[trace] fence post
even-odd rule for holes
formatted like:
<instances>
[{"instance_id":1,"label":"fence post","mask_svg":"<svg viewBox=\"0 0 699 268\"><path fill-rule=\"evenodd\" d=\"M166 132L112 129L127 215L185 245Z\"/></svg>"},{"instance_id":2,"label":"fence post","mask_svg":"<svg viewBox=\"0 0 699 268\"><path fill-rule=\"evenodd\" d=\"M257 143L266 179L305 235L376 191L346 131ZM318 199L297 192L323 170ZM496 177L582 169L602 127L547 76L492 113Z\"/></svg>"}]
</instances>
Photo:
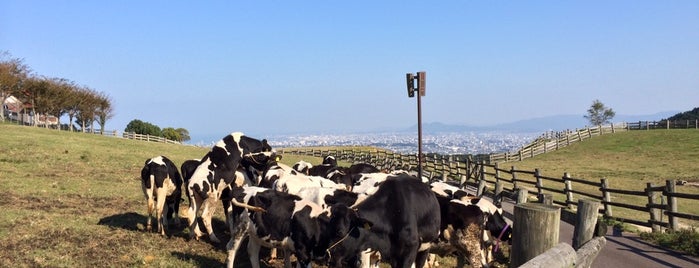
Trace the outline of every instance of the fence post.
<instances>
[{"instance_id":1,"label":"fence post","mask_svg":"<svg viewBox=\"0 0 699 268\"><path fill-rule=\"evenodd\" d=\"M668 195L667 198L667 207L669 211L673 213L677 213L677 199L673 195L675 192L675 180L666 180L666 190ZM668 214L669 228L672 230L679 230L678 227L678 223L676 219L672 214Z\"/></svg>"},{"instance_id":2,"label":"fence post","mask_svg":"<svg viewBox=\"0 0 699 268\"><path fill-rule=\"evenodd\" d=\"M606 178L602 178L601 181L601 190L603 195L604 207L604 211L605 217L613 217L612 208L610 204L609 206L609 202L611 202L611 196L610 192L607 191L608 187L608 182Z\"/></svg>"},{"instance_id":3,"label":"fence post","mask_svg":"<svg viewBox=\"0 0 699 268\"><path fill-rule=\"evenodd\" d=\"M517 189L518 188L517 177L515 170L515 166L511 166L511 172L513 187L513 189Z\"/></svg>"},{"instance_id":4,"label":"fence post","mask_svg":"<svg viewBox=\"0 0 699 268\"><path fill-rule=\"evenodd\" d=\"M575 225L572 244L573 248L577 250L578 249L592 238L594 234L595 225L596 225L598 217L598 211L600 203L597 201L586 199L578 199L577 217L577 221Z\"/></svg>"},{"instance_id":5,"label":"fence post","mask_svg":"<svg viewBox=\"0 0 699 268\"><path fill-rule=\"evenodd\" d=\"M512 242L510 267L518 267L535 257L556 246L559 242L560 210L558 207L534 203L517 204L514 209L513 229L517 230L517 235L513 236Z\"/></svg>"},{"instance_id":6,"label":"fence post","mask_svg":"<svg viewBox=\"0 0 699 268\"><path fill-rule=\"evenodd\" d=\"M516 204L522 204L527 203L528 199L528 190L525 188L520 188L516 189Z\"/></svg>"},{"instance_id":7,"label":"fence post","mask_svg":"<svg viewBox=\"0 0 699 268\"><path fill-rule=\"evenodd\" d=\"M553 205L553 194L543 193L539 195L538 198L539 203L541 203L547 205Z\"/></svg>"},{"instance_id":8,"label":"fence post","mask_svg":"<svg viewBox=\"0 0 699 268\"><path fill-rule=\"evenodd\" d=\"M573 197L572 186L572 182L569 180L570 176L568 172L565 172L563 178L565 186L565 187L564 191L566 195L566 205L568 209L573 209Z\"/></svg>"},{"instance_id":9,"label":"fence post","mask_svg":"<svg viewBox=\"0 0 699 268\"><path fill-rule=\"evenodd\" d=\"M611 123L611 133L615 133L614 123Z\"/></svg>"},{"instance_id":10,"label":"fence post","mask_svg":"<svg viewBox=\"0 0 699 268\"><path fill-rule=\"evenodd\" d=\"M540 170L537 168L536 167L534 177L535 175L536 180L537 196L538 196L543 194L543 188L542 190L543 184L543 180L540 174Z\"/></svg>"},{"instance_id":11,"label":"fence post","mask_svg":"<svg viewBox=\"0 0 699 268\"><path fill-rule=\"evenodd\" d=\"M656 192L652 190L653 184L651 183L647 183L646 191L648 198L649 211L650 215L651 229L653 233L659 232L661 231L660 226L655 223L659 220L660 210L652 206L655 205Z\"/></svg>"}]
</instances>

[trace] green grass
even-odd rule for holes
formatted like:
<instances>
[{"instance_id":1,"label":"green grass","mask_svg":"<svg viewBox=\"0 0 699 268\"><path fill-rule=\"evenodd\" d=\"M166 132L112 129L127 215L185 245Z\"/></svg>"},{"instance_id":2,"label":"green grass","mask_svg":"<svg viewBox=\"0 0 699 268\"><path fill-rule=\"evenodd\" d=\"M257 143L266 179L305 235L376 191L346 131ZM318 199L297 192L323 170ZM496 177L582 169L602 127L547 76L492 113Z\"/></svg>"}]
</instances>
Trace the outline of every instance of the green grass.
<instances>
[{"instance_id":1,"label":"green grass","mask_svg":"<svg viewBox=\"0 0 699 268\"><path fill-rule=\"evenodd\" d=\"M95 135L0 124L0 182L3 186L0 191L2 212L0 216L0 267L104 267L151 266L174 267L219 267L225 264L225 245L215 245L202 241L189 241L187 228L182 227L173 229L175 234L169 238L143 231L146 218L146 206L140 184L140 171L146 159L159 155L166 155L179 166L184 160L203 157L210 148L203 148L138 141ZM223 215L219 207L214 224L217 233L224 233ZM298 161L299 157L288 156L282 161L288 164ZM307 161L318 162L322 160L304 156ZM181 210L181 214L186 211L186 201Z\"/></svg>"},{"instance_id":2,"label":"green grass","mask_svg":"<svg viewBox=\"0 0 699 268\"><path fill-rule=\"evenodd\" d=\"M699 182L699 167L696 163L699 158L699 129L673 129L671 130L629 131L595 137L571 145L560 150L541 155L518 162L507 163L500 167L514 165L519 170L533 170L538 167L543 176L561 178L566 171L572 177L597 182L602 178L608 179L609 188L642 191L648 182L656 186L665 185L667 179L683 180L694 183ZM683 213L699 215L699 200L678 199L678 210ZM649 220L648 213L613 207L614 216L643 220ZM631 204L644 205L648 202L648 198L616 194L612 194L613 201ZM699 188L695 185L676 186L678 192L698 194ZM574 183L574 189L601 195L599 189ZM684 225L699 226L699 222L680 220ZM543 182L547 186L564 186L551 182Z\"/></svg>"}]
</instances>

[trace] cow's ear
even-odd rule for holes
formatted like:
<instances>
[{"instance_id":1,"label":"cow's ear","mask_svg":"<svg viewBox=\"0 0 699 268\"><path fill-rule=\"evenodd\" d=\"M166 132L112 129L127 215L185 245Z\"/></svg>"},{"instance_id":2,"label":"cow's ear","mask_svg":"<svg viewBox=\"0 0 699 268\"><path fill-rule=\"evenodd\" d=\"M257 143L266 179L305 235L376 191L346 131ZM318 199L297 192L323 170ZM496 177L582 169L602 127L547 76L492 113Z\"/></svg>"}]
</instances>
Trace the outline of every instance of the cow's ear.
<instances>
[{"instance_id":1,"label":"cow's ear","mask_svg":"<svg viewBox=\"0 0 699 268\"><path fill-rule=\"evenodd\" d=\"M353 213L352 213L354 216L352 220L353 221L353 225L359 228L367 229L367 230L371 228L374 225L373 222L362 217L361 216L356 208L352 208Z\"/></svg>"}]
</instances>

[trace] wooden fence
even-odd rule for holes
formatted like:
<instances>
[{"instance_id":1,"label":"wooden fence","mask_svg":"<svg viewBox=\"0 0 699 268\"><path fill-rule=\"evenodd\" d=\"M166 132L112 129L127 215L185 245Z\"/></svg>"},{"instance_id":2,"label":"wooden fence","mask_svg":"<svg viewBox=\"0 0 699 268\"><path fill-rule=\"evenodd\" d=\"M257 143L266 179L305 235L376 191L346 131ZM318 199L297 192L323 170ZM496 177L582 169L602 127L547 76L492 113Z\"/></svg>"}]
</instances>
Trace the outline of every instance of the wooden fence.
<instances>
[{"instance_id":1,"label":"wooden fence","mask_svg":"<svg viewBox=\"0 0 699 268\"><path fill-rule=\"evenodd\" d=\"M514 152L508 152L477 156L477 160L489 163L518 161L538 155L557 150L576 142L582 141L597 136L615 133L621 131L640 130L663 129L686 129L690 128L699 129L699 120L681 120L673 121L664 120L660 121L642 121L630 123L626 122L582 128L583 129L568 130L557 132L549 132L545 133L531 143Z\"/></svg>"},{"instance_id":2,"label":"wooden fence","mask_svg":"<svg viewBox=\"0 0 699 268\"><path fill-rule=\"evenodd\" d=\"M553 195L551 202L567 209L575 210L579 198L598 200L603 204L600 213L606 218L652 228L657 232L661 227L675 230L679 228L677 218L699 221L699 215L678 211L677 203L682 199L698 201L699 195L675 192L676 181L668 180L664 186L655 186L648 184L644 191L634 191L612 188L608 179L602 178L599 182L570 177L567 173L560 177L545 176L538 170L520 170L513 166L503 169L499 163L490 164L475 161L470 157L462 157L426 155L423 164L423 176L447 180L458 181L461 185L474 187L479 195L489 195L495 198L506 197L516 200L518 191L523 190L527 193L542 198L546 195ZM369 163L386 170L400 169L417 171L417 157L413 155L405 155L379 150L353 150L281 149L280 153L320 157L331 155L338 159L353 163ZM624 218L613 214L613 207L620 207L640 212L648 216L645 220L641 218ZM612 201L624 196L637 196L648 197L648 203L636 205ZM657 203L658 197L668 202ZM660 220L667 217L667 221Z\"/></svg>"}]
</instances>

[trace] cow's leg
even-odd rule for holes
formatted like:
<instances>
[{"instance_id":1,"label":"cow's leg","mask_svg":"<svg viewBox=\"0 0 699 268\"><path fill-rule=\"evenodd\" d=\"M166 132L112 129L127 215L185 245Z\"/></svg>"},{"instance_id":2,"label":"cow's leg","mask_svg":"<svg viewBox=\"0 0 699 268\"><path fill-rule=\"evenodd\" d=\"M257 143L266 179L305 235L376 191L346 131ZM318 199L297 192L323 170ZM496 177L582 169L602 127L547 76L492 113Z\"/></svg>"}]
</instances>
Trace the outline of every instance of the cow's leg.
<instances>
[{"instance_id":1,"label":"cow's leg","mask_svg":"<svg viewBox=\"0 0 699 268\"><path fill-rule=\"evenodd\" d=\"M155 231L160 231L161 235L165 235L165 227L169 225L167 223L167 219L166 208L165 203L167 195L167 190L161 186L160 188L156 188L156 217L158 224L158 229Z\"/></svg>"},{"instance_id":2,"label":"cow's leg","mask_svg":"<svg viewBox=\"0 0 699 268\"><path fill-rule=\"evenodd\" d=\"M179 208L181 200L180 197L176 197L174 202L171 207L171 212L172 216L174 219L175 224L179 227L181 223L180 221L179 212Z\"/></svg>"},{"instance_id":3,"label":"cow's leg","mask_svg":"<svg viewBox=\"0 0 699 268\"><path fill-rule=\"evenodd\" d=\"M214 205L215 200L211 200L214 198L207 198L203 203L202 220L205 228L209 236L210 241L214 243L220 243L220 241L216 236L213 231L211 220L214 214L215 210L215 203Z\"/></svg>"},{"instance_id":4,"label":"cow's leg","mask_svg":"<svg viewBox=\"0 0 699 268\"><path fill-rule=\"evenodd\" d=\"M248 241L248 244L247 249L251 266L253 268L258 268L260 267L259 254L261 246L257 240L251 237Z\"/></svg>"},{"instance_id":5,"label":"cow's leg","mask_svg":"<svg viewBox=\"0 0 699 268\"><path fill-rule=\"evenodd\" d=\"M192 191L190 197L190 203L188 211L187 216L190 232L190 237L198 240L201 235L202 235L198 225L197 216L198 211L204 200Z\"/></svg>"},{"instance_id":6,"label":"cow's leg","mask_svg":"<svg viewBox=\"0 0 699 268\"><path fill-rule=\"evenodd\" d=\"M429 255L429 251L425 250L423 251L418 251L416 255L415 263L415 267L425 267L426 262L430 254Z\"/></svg>"},{"instance_id":7,"label":"cow's leg","mask_svg":"<svg viewBox=\"0 0 699 268\"><path fill-rule=\"evenodd\" d=\"M154 199L152 195L152 190L151 192L149 188L149 195L148 193L146 197L147 199L147 204L148 216L146 226L146 231L150 232L151 230L152 232L152 219L155 207L155 204Z\"/></svg>"},{"instance_id":8,"label":"cow's leg","mask_svg":"<svg viewBox=\"0 0 699 268\"><path fill-rule=\"evenodd\" d=\"M371 249L367 249L367 250L361 252L360 255L361 268L370 268L372 264L371 257Z\"/></svg>"},{"instance_id":9,"label":"cow's leg","mask_svg":"<svg viewBox=\"0 0 699 268\"><path fill-rule=\"evenodd\" d=\"M284 267L286 268L290 268L292 267L291 262L290 256L291 254L288 249L284 248L282 248L283 255L284 261Z\"/></svg>"},{"instance_id":10,"label":"cow's leg","mask_svg":"<svg viewBox=\"0 0 699 268\"><path fill-rule=\"evenodd\" d=\"M231 237L226 247L228 251L227 267L232 268L234 265L236 253L244 239L247 234L248 224L248 216L243 212L235 223L231 222L228 224L231 235Z\"/></svg>"}]
</instances>

